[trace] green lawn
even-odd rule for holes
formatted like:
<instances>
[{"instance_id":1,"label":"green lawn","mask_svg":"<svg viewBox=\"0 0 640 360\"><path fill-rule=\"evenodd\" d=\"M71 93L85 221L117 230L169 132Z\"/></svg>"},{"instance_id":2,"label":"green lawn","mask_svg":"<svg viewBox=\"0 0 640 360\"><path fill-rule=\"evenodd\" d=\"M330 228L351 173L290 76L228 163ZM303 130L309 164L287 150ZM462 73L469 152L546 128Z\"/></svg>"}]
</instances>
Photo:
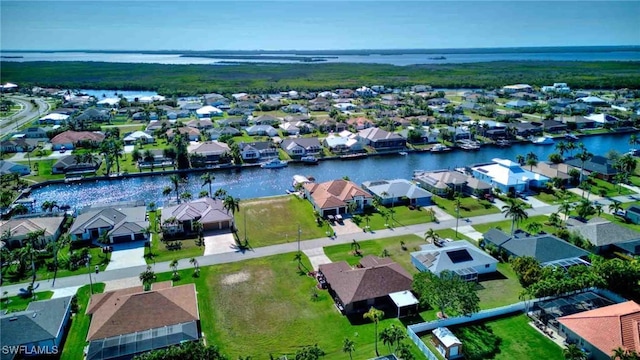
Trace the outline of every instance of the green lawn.
<instances>
[{"instance_id":1,"label":"green lawn","mask_svg":"<svg viewBox=\"0 0 640 360\"><path fill-rule=\"evenodd\" d=\"M78 289L77 295L78 311L71 319L71 326L64 344L61 358L62 360L71 359L84 359L84 348L86 344L86 337L89 329L90 321L90 316L85 314L91 293L88 284ZM93 284L93 293L102 293L105 287L105 283Z\"/></svg>"},{"instance_id":2,"label":"green lawn","mask_svg":"<svg viewBox=\"0 0 640 360\"><path fill-rule=\"evenodd\" d=\"M171 250L167 248L165 243L159 240L158 234L153 234L153 239L151 243L151 248L145 248L146 262L150 264L157 262L170 261L177 259L188 259L195 257L202 256L204 253L204 246L196 246L196 238L190 239L180 240L181 248L176 250ZM153 256L147 256L150 250Z\"/></svg>"},{"instance_id":3,"label":"green lawn","mask_svg":"<svg viewBox=\"0 0 640 360\"><path fill-rule=\"evenodd\" d=\"M349 338L355 342L357 351L353 354L356 359L374 358L374 325L358 318L352 325L346 317L338 313L326 290L317 290L318 298L314 301L311 293L317 283L313 278L299 274L293 253L203 268L200 277L193 279L191 270L180 271L183 279L176 284L195 282L197 287L202 329L209 344L217 344L230 359L246 356L262 358L272 354L277 357L283 354L294 354L296 350L304 346L316 344L325 351L327 359L348 359L349 355L342 352L342 344L345 338ZM396 318L381 320L378 328L383 329L391 324L402 325ZM416 358L421 358L417 349L410 340L404 340L411 346ZM158 281L169 279L170 273L158 274ZM386 352L386 347L379 343L382 354ZM308 260L304 258L305 266L310 267Z\"/></svg>"},{"instance_id":4,"label":"green lawn","mask_svg":"<svg viewBox=\"0 0 640 360\"><path fill-rule=\"evenodd\" d=\"M478 283L477 292L480 299L480 309L490 309L515 303L520 301L519 296L523 289L519 282L515 273L509 264L505 263L498 263L498 273L490 278L484 279Z\"/></svg>"},{"instance_id":5,"label":"green lawn","mask_svg":"<svg viewBox=\"0 0 640 360\"><path fill-rule=\"evenodd\" d=\"M55 275L58 278L77 275L87 274L94 271L96 264L101 269L99 270L104 271L110 259L111 253L104 254L101 247L89 247L89 253L91 257L89 266L82 266L75 270L70 270L60 267ZM23 282L30 281L32 274L29 266L26 272L22 276L18 276L12 272L12 268L3 269L3 280L5 284L19 283ZM54 276L54 272L48 270L46 264L41 264L36 271L36 280L41 280L52 279ZM58 259L61 264L69 255L69 245L60 250ZM75 251L81 251L79 249Z\"/></svg>"},{"instance_id":6,"label":"green lawn","mask_svg":"<svg viewBox=\"0 0 640 360\"><path fill-rule=\"evenodd\" d=\"M459 200L461 204L459 214L463 218L497 213L501 211L491 203L485 200L481 200L471 197L463 197ZM433 195L432 200L433 202L447 213L455 217L457 215L455 202L456 201Z\"/></svg>"},{"instance_id":7,"label":"green lawn","mask_svg":"<svg viewBox=\"0 0 640 360\"><path fill-rule=\"evenodd\" d=\"M300 236L301 240L325 237L327 227L323 224L318 225L313 214L313 208L309 202L296 196L280 196L269 198L240 201L240 211L235 214L235 221L240 238L244 238L245 231L251 247L259 247L289 242L297 241L298 224L301 230Z\"/></svg>"},{"instance_id":8,"label":"green lawn","mask_svg":"<svg viewBox=\"0 0 640 360\"><path fill-rule=\"evenodd\" d=\"M572 192L567 191L566 194L567 197L561 200L553 194L541 192L533 197L550 205L557 205L561 203L566 200L570 202L577 202L582 198L576 194Z\"/></svg>"},{"instance_id":9,"label":"green lawn","mask_svg":"<svg viewBox=\"0 0 640 360\"><path fill-rule=\"evenodd\" d=\"M362 256L370 255L380 256L385 248L388 252L391 259L398 263L411 273L416 273L417 271L411 262L410 256L410 252L420 250L420 246L428 243L423 238L415 235L404 235L381 239L362 241L358 243L361 245L360 251ZM324 248L325 254L333 261L346 261L352 265L356 265L360 261L361 256L355 256L352 251L351 243L347 244L343 244L330 246ZM444 229L435 231L442 238L448 238L455 239L455 232L451 229ZM458 239L463 239L474 243L474 241L459 233ZM405 249L402 248L401 242L404 242Z\"/></svg>"},{"instance_id":10,"label":"green lawn","mask_svg":"<svg viewBox=\"0 0 640 360\"><path fill-rule=\"evenodd\" d=\"M529 318L523 314L502 318L486 322L485 324L492 329L494 334L502 340L500 346L500 353L495 356L495 360L528 359L543 359L547 360L558 359L564 359L561 348L529 325Z\"/></svg>"},{"instance_id":11,"label":"green lawn","mask_svg":"<svg viewBox=\"0 0 640 360\"><path fill-rule=\"evenodd\" d=\"M600 179L590 179L591 184L589 189L588 189L591 193L599 196L602 189L606 192L606 197L612 197L622 195L629 195L634 194L634 192L624 187L618 186Z\"/></svg>"},{"instance_id":12,"label":"green lawn","mask_svg":"<svg viewBox=\"0 0 640 360\"><path fill-rule=\"evenodd\" d=\"M544 215L540 215L531 217L530 217L519 224L515 227L517 228L526 230L526 226L530 223L535 222L542 224L542 231L549 233L555 233L558 229L547 224L548 217ZM483 233L487 231L491 228L498 228L507 233L510 233L512 220L507 218L507 219L498 222L472 225L478 232ZM560 219L564 220L563 215Z\"/></svg>"},{"instance_id":13,"label":"green lawn","mask_svg":"<svg viewBox=\"0 0 640 360\"><path fill-rule=\"evenodd\" d=\"M388 224L392 227L396 227L431 222L431 217L425 209L421 208L417 208L413 210L406 206L396 206L394 207L380 207L381 212L376 211L370 214L369 225L372 231L388 228L384 224ZM361 227L363 227L367 225L365 217L361 215L355 215L352 220ZM391 216L390 210L393 210L393 219Z\"/></svg>"},{"instance_id":14,"label":"green lawn","mask_svg":"<svg viewBox=\"0 0 640 360\"><path fill-rule=\"evenodd\" d=\"M8 298L3 297L0 303L0 310L4 311L6 310L9 312L16 312L25 310L30 302L40 300L44 300L52 298L53 292L51 291L44 291L42 292L36 292L33 297L23 298L25 297L18 296L6 297Z\"/></svg>"}]
</instances>

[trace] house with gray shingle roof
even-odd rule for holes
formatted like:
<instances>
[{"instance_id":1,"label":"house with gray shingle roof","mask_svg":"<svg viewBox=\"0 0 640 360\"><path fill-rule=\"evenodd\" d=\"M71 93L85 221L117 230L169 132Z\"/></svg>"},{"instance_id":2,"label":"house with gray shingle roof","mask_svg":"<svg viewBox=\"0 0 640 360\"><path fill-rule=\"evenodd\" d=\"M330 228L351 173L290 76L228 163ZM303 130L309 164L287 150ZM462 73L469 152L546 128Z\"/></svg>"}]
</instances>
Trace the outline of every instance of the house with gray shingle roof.
<instances>
[{"instance_id":1,"label":"house with gray shingle roof","mask_svg":"<svg viewBox=\"0 0 640 360\"><path fill-rule=\"evenodd\" d=\"M116 243L129 242L139 240L147 240L146 230L149 225L146 214L146 206L127 206L113 205L102 207L91 207L82 211L75 220L69 232L73 241L91 241L98 240L101 236L106 236L110 243Z\"/></svg>"},{"instance_id":2,"label":"house with gray shingle roof","mask_svg":"<svg viewBox=\"0 0 640 360\"><path fill-rule=\"evenodd\" d=\"M449 242L443 242L441 248L433 244L422 245L420 251L411 253L411 261L418 270L423 272L428 271L438 276L444 270L452 271L467 281L477 281L478 275L483 274L491 273L496 271L498 261L480 249L464 240Z\"/></svg>"},{"instance_id":3,"label":"house with gray shingle roof","mask_svg":"<svg viewBox=\"0 0 640 360\"><path fill-rule=\"evenodd\" d=\"M318 138L290 138L282 141L280 145L283 150L292 157L299 157L318 154L322 149L321 145Z\"/></svg>"},{"instance_id":4,"label":"house with gray shingle roof","mask_svg":"<svg viewBox=\"0 0 640 360\"><path fill-rule=\"evenodd\" d=\"M395 205L407 204L417 206L426 206L431 204L432 193L419 187L415 184L405 179L394 179L392 180L385 180L367 181L362 183L363 188L371 193L381 199L382 204L386 205L397 204Z\"/></svg>"},{"instance_id":5,"label":"house with gray shingle roof","mask_svg":"<svg viewBox=\"0 0 640 360\"><path fill-rule=\"evenodd\" d=\"M0 341L4 349L0 353L0 359L7 360L21 358L36 347L40 356L59 354L61 350L62 341L66 333L71 312L71 296L31 302L25 311L15 312L0 315ZM19 353L4 350L6 346L22 346Z\"/></svg>"},{"instance_id":6,"label":"house with gray shingle roof","mask_svg":"<svg viewBox=\"0 0 640 360\"><path fill-rule=\"evenodd\" d=\"M10 161L0 160L0 175L10 174L13 173L17 173L21 175L28 175L30 174L30 170L29 166L24 165L16 163Z\"/></svg>"},{"instance_id":7,"label":"house with gray shingle roof","mask_svg":"<svg viewBox=\"0 0 640 360\"><path fill-rule=\"evenodd\" d=\"M596 252L601 252L609 250L611 246L634 241L640 241L640 233L634 230L617 224L601 218L596 217L591 219L585 223L574 219L567 220L568 229L577 233L590 242L596 248Z\"/></svg>"},{"instance_id":8,"label":"house with gray shingle roof","mask_svg":"<svg viewBox=\"0 0 640 360\"><path fill-rule=\"evenodd\" d=\"M376 149L395 149L404 148L406 145L406 141L403 137L398 134L387 131L376 127L373 127L358 131L361 138L363 138L366 144Z\"/></svg>"},{"instance_id":9,"label":"house with gray shingle roof","mask_svg":"<svg viewBox=\"0 0 640 360\"><path fill-rule=\"evenodd\" d=\"M193 225L196 221L201 223L204 230L218 230L232 228L234 223L234 218L232 213L225 209L222 200L205 197L190 202L162 208L162 219L165 221L162 226L164 232L172 235L193 233ZM175 221L166 221L169 219L175 219Z\"/></svg>"},{"instance_id":10,"label":"house with gray shingle roof","mask_svg":"<svg viewBox=\"0 0 640 360\"><path fill-rule=\"evenodd\" d=\"M544 233L533 235L521 230L516 230L513 236L492 227L483 235L485 244L492 244L497 247L506 250L510 256L530 256L536 258L542 265L560 260L580 258L581 259L586 258L590 253L552 235Z\"/></svg>"},{"instance_id":11,"label":"house with gray shingle roof","mask_svg":"<svg viewBox=\"0 0 640 360\"><path fill-rule=\"evenodd\" d=\"M615 162L603 156L595 155L593 157L584 163L584 170L586 174L597 172L599 178L609 181L619 172L615 167ZM567 160L564 163L580 171L583 165L580 159L576 158L571 158Z\"/></svg>"}]
</instances>

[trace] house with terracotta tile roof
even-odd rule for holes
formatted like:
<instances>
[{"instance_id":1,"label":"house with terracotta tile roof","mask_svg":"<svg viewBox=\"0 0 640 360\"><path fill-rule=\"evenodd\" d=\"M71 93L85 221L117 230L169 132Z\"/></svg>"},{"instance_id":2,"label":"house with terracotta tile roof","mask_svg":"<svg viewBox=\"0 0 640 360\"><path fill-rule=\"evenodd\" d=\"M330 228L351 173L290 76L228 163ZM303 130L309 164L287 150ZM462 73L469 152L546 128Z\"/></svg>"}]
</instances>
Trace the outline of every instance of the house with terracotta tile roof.
<instances>
[{"instance_id":1,"label":"house with terracotta tile roof","mask_svg":"<svg viewBox=\"0 0 640 360\"><path fill-rule=\"evenodd\" d=\"M193 228L193 223L198 221L202 224L203 230L218 230L232 228L234 223L234 217L224 206L221 200L204 197L190 202L162 208L162 219L166 221L162 226L163 231L173 234L178 234L191 233ZM175 218L175 222L167 222L170 218Z\"/></svg>"},{"instance_id":2,"label":"house with terracotta tile roof","mask_svg":"<svg viewBox=\"0 0 640 360\"><path fill-rule=\"evenodd\" d=\"M625 302L558 318L560 325L560 331L569 341L576 342L580 348L587 350L593 359L599 360L610 359L614 349L620 348L640 353L640 305L633 301Z\"/></svg>"},{"instance_id":3,"label":"house with terracotta tile roof","mask_svg":"<svg viewBox=\"0 0 640 360\"><path fill-rule=\"evenodd\" d=\"M373 197L370 193L364 190L349 180L340 179L322 183L306 183L304 186L305 196L312 204L315 210L319 212L320 216L343 214L347 213L349 204L356 203L356 210L362 210L365 206L372 205Z\"/></svg>"},{"instance_id":4,"label":"house with terracotta tile roof","mask_svg":"<svg viewBox=\"0 0 640 360\"><path fill-rule=\"evenodd\" d=\"M61 133L52 138L51 141L54 150L59 150L63 148L68 149L73 149L80 143L86 142L91 143L94 145L100 144L105 138L104 134L100 132L80 131L73 131L69 130Z\"/></svg>"},{"instance_id":5,"label":"house with terracotta tile roof","mask_svg":"<svg viewBox=\"0 0 640 360\"><path fill-rule=\"evenodd\" d=\"M319 271L325 278L329 288L329 292L336 301L338 308L342 307L345 314L349 314L367 311L372 306L381 307L385 304L389 304L389 294L411 290L413 278L406 270L389 258L380 258L370 255L363 258L358 266L352 268L346 261L319 265Z\"/></svg>"},{"instance_id":6,"label":"house with terracotta tile roof","mask_svg":"<svg viewBox=\"0 0 640 360\"><path fill-rule=\"evenodd\" d=\"M182 127L174 128L167 130L166 134L169 141L170 141L174 138L176 133L179 133L187 137L188 141L195 141L199 140L201 133L199 129L193 127L187 126Z\"/></svg>"},{"instance_id":7,"label":"house with terracotta tile roof","mask_svg":"<svg viewBox=\"0 0 640 360\"><path fill-rule=\"evenodd\" d=\"M186 341L197 341L200 336L200 320L194 283L172 287L170 282L155 283L150 291L145 291L140 287L127 288L93 295L85 312L92 317L86 340L89 342L86 359L94 360L130 358L140 353L179 344Z\"/></svg>"}]
</instances>

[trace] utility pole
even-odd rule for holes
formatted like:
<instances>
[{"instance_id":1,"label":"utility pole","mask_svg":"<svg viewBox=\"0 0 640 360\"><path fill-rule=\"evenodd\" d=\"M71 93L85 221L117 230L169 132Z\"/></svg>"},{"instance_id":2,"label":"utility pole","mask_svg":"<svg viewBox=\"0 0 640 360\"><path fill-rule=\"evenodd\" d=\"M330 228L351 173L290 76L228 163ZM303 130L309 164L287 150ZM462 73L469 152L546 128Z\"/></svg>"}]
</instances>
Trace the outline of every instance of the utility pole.
<instances>
[{"instance_id":1,"label":"utility pole","mask_svg":"<svg viewBox=\"0 0 640 360\"><path fill-rule=\"evenodd\" d=\"M298 233L297 237L298 249L298 254L300 251L300 243L301 229L299 223L298 226L298 230L297 234Z\"/></svg>"}]
</instances>

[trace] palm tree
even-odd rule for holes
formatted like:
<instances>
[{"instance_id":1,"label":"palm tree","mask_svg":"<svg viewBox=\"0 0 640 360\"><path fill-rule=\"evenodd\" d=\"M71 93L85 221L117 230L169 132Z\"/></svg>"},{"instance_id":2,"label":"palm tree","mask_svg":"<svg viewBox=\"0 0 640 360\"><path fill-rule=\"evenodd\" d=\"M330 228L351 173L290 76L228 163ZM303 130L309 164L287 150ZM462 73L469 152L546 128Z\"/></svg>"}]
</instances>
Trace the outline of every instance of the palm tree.
<instances>
[{"instance_id":1,"label":"palm tree","mask_svg":"<svg viewBox=\"0 0 640 360\"><path fill-rule=\"evenodd\" d=\"M591 159L594 155L585 150L584 150L576 156L581 162L581 166L579 182L581 185L583 181L584 169L584 163ZM583 189L582 195L584 198L584 187Z\"/></svg>"},{"instance_id":2,"label":"palm tree","mask_svg":"<svg viewBox=\"0 0 640 360\"><path fill-rule=\"evenodd\" d=\"M379 356L378 348L377 343L378 345L378 323L384 316L384 312L375 308L376 307L371 307L369 311L366 312L363 316L364 319L368 319L374 322L375 327L374 328L375 346L375 350L376 356Z\"/></svg>"},{"instance_id":3,"label":"palm tree","mask_svg":"<svg viewBox=\"0 0 640 360\"><path fill-rule=\"evenodd\" d=\"M345 353L349 353L350 359L352 360L352 353L355 352L355 342L347 338L346 337L343 343L342 351Z\"/></svg>"},{"instance_id":4,"label":"palm tree","mask_svg":"<svg viewBox=\"0 0 640 360\"><path fill-rule=\"evenodd\" d=\"M559 206L559 211L565 214L565 221L567 220L570 213L573 208L573 206L570 202L565 200Z\"/></svg>"},{"instance_id":5,"label":"palm tree","mask_svg":"<svg viewBox=\"0 0 640 360\"><path fill-rule=\"evenodd\" d=\"M629 143L632 147L639 143L640 143L638 139L636 134L631 134L629 139Z\"/></svg>"},{"instance_id":6,"label":"palm tree","mask_svg":"<svg viewBox=\"0 0 640 360\"><path fill-rule=\"evenodd\" d=\"M235 198L230 195L228 195L224 198L223 203L223 208L227 210L232 212L232 216L233 214L234 216L236 211L239 211L240 207L239 206L240 200L239 198Z\"/></svg>"},{"instance_id":7,"label":"palm tree","mask_svg":"<svg viewBox=\"0 0 640 360\"><path fill-rule=\"evenodd\" d=\"M593 206L591 201L584 199L582 199L578 204L575 209L579 217L586 219L589 216L594 214L595 210Z\"/></svg>"},{"instance_id":8,"label":"palm tree","mask_svg":"<svg viewBox=\"0 0 640 360\"><path fill-rule=\"evenodd\" d=\"M355 255L358 255L360 252L361 245L354 239L353 239L351 244L351 248L354 252Z\"/></svg>"},{"instance_id":9,"label":"palm tree","mask_svg":"<svg viewBox=\"0 0 640 360\"><path fill-rule=\"evenodd\" d=\"M567 143L563 142L565 141L561 141L557 143L555 147L558 151L560 154L562 158L567 150Z\"/></svg>"},{"instance_id":10,"label":"palm tree","mask_svg":"<svg viewBox=\"0 0 640 360\"><path fill-rule=\"evenodd\" d=\"M209 187L209 196L213 195L212 194L212 184L215 179L215 177L210 173L206 173L201 176L201 180L203 181L202 186L208 185Z\"/></svg>"},{"instance_id":11,"label":"palm tree","mask_svg":"<svg viewBox=\"0 0 640 360\"><path fill-rule=\"evenodd\" d=\"M214 194L213 193L213 198L216 199L223 199L228 195L225 189L219 188L219 190L218 188Z\"/></svg>"},{"instance_id":12,"label":"palm tree","mask_svg":"<svg viewBox=\"0 0 640 360\"><path fill-rule=\"evenodd\" d=\"M614 360L624 360L626 356L626 351L625 349L621 347L618 347L613 350L613 354L611 355L611 359Z\"/></svg>"},{"instance_id":13,"label":"palm tree","mask_svg":"<svg viewBox=\"0 0 640 360\"><path fill-rule=\"evenodd\" d=\"M187 191L186 191L181 194L180 195L180 199L185 200L183 201L188 201L192 199L193 197L191 193Z\"/></svg>"},{"instance_id":14,"label":"palm tree","mask_svg":"<svg viewBox=\"0 0 640 360\"><path fill-rule=\"evenodd\" d=\"M571 142L570 142L566 144L566 149L569 153L570 156L572 156L573 150L577 149L575 143Z\"/></svg>"},{"instance_id":15,"label":"palm tree","mask_svg":"<svg viewBox=\"0 0 640 360\"><path fill-rule=\"evenodd\" d=\"M192 264L194 268L194 274L199 275L200 270L199 265L199 264L196 258L193 257L188 261Z\"/></svg>"},{"instance_id":16,"label":"palm tree","mask_svg":"<svg viewBox=\"0 0 640 360\"><path fill-rule=\"evenodd\" d=\"M139 278L141 281L143 285L145 290L148 291L156 277L155 274L150 265L147 265L146 270L141 273L140 272Z\"/></svg>"},{"instance_id":17,"label":"palm tree","mask_svg":"<svg viewBox=\"0 0 640 360\"><path fill-rule=\"evenodd\" d=\"M527 153L526 161L526 165L529 166L530 166L530 171L532 171L533 166L537 166L538 162L538 158L536 154L532 152L531 151L528 155Z\"/></svg>"},{"instance_id":18,"label":"palm tree","mask_svg":"<svg viewBox=\"0 0 640 360\"><path fill-rule=\"evenodd\" d=\"M529 233L534 234L538 234L542 228L542 224L538 222L531 222L526 225L526 229Z\"/></svg>"},{"instance_id":19,"label":"palm tree","mask_svg":"<svg viewBox=\"0 0 640 360\"><path fill-rule=\"evenodd\" d=\"M569 344L563 351L564 358L567 360L586 360L587 358L586 354L575 344Z\"/></svg>"},{"instance_id":20,"label":"palm tree","mask_svg":"<svg viewBox=\"0 0 640 360\"><path fill-rule=\"evenodd\" d=\"M26 248L25 255L28 255L31 264L32 272L32 279L30 289L32 289L36 279L36 271L35 258L36 248L41 246L44 239L45 229L28 232L25 240L26 244L22 246Z\"/></svg>"},{"instance_id":21,"label":"palm tree","mask_svg":"<svg viewBox=\"0 0 640 360\"><path fill-rule=\"evenodd\" d=\"M183 180L179 175L175 174L174 174L169 177L169 178L174 188L174 189L176 196L176 202L179 203L179 187L183 182Z\"/></svg>"},{"instance_id":22,"label":"palm tree","mask_svg":"<svg viewBox=\"0 0 640 360\"><path fill-rule=\"evenodd\" d=\"M528 218L528 215L524 208L524 204L513 199L508 199L508 204L502 207L502 212L506 217L510 217L512 219L511 232L511 236L513 236L516 224Z\"/></svg>"},{"instance_id":23,"label":"palm tree","mask_svg":"<svg viewBox=\"0 0 640 360\"><path fill-rule=\"evenodd\" d=\"M516 162L522 166L523 165L524 165L526 160L524 156L520 154L516 156Z\"/></svg>"},{"instance_id":24,"label":"palm tree","mask_svg":"<svg viewBox=\"0 0 640 360\"><path fill-rule=\"evenodd\" d=\"M177 259L173 259L170 263L169 265L172 270L174 275L177 274L178 266L178 261Z\"/></svg>"},{"instance_id":25,"label":"palm tree","mask_svg":"<svg viewBox=\"0 0 640 360\"><path fill-rule=\"evenodd\" d=\"M558 226L561 222L561 220L559 214L556 212L549 214L549 223L554 226Z\"/></svg>"},{"instance_id":26,"label":"palm tree","mask_svg":"<svg viewBox=\"0 0 640 360\"><path fill-rule=\"evenodd\" d=\"M428 242L431 240L430 242L433 244L439 240L440 238L439 234L435 232L436 231L431 228L429 228L424 234L424 240Z\"/></svg>"},{"instance_id":27,"label":"palm tree","mask_svg":"<svg viewBox=\"0 0 640 360\"><path fill-rule=\"evenodd\" d=\"M615 215L617 215L622 209L621 202L618 200L612 199L611 202L608 207L609 211Z\"/></svg>"}]
</instances>

